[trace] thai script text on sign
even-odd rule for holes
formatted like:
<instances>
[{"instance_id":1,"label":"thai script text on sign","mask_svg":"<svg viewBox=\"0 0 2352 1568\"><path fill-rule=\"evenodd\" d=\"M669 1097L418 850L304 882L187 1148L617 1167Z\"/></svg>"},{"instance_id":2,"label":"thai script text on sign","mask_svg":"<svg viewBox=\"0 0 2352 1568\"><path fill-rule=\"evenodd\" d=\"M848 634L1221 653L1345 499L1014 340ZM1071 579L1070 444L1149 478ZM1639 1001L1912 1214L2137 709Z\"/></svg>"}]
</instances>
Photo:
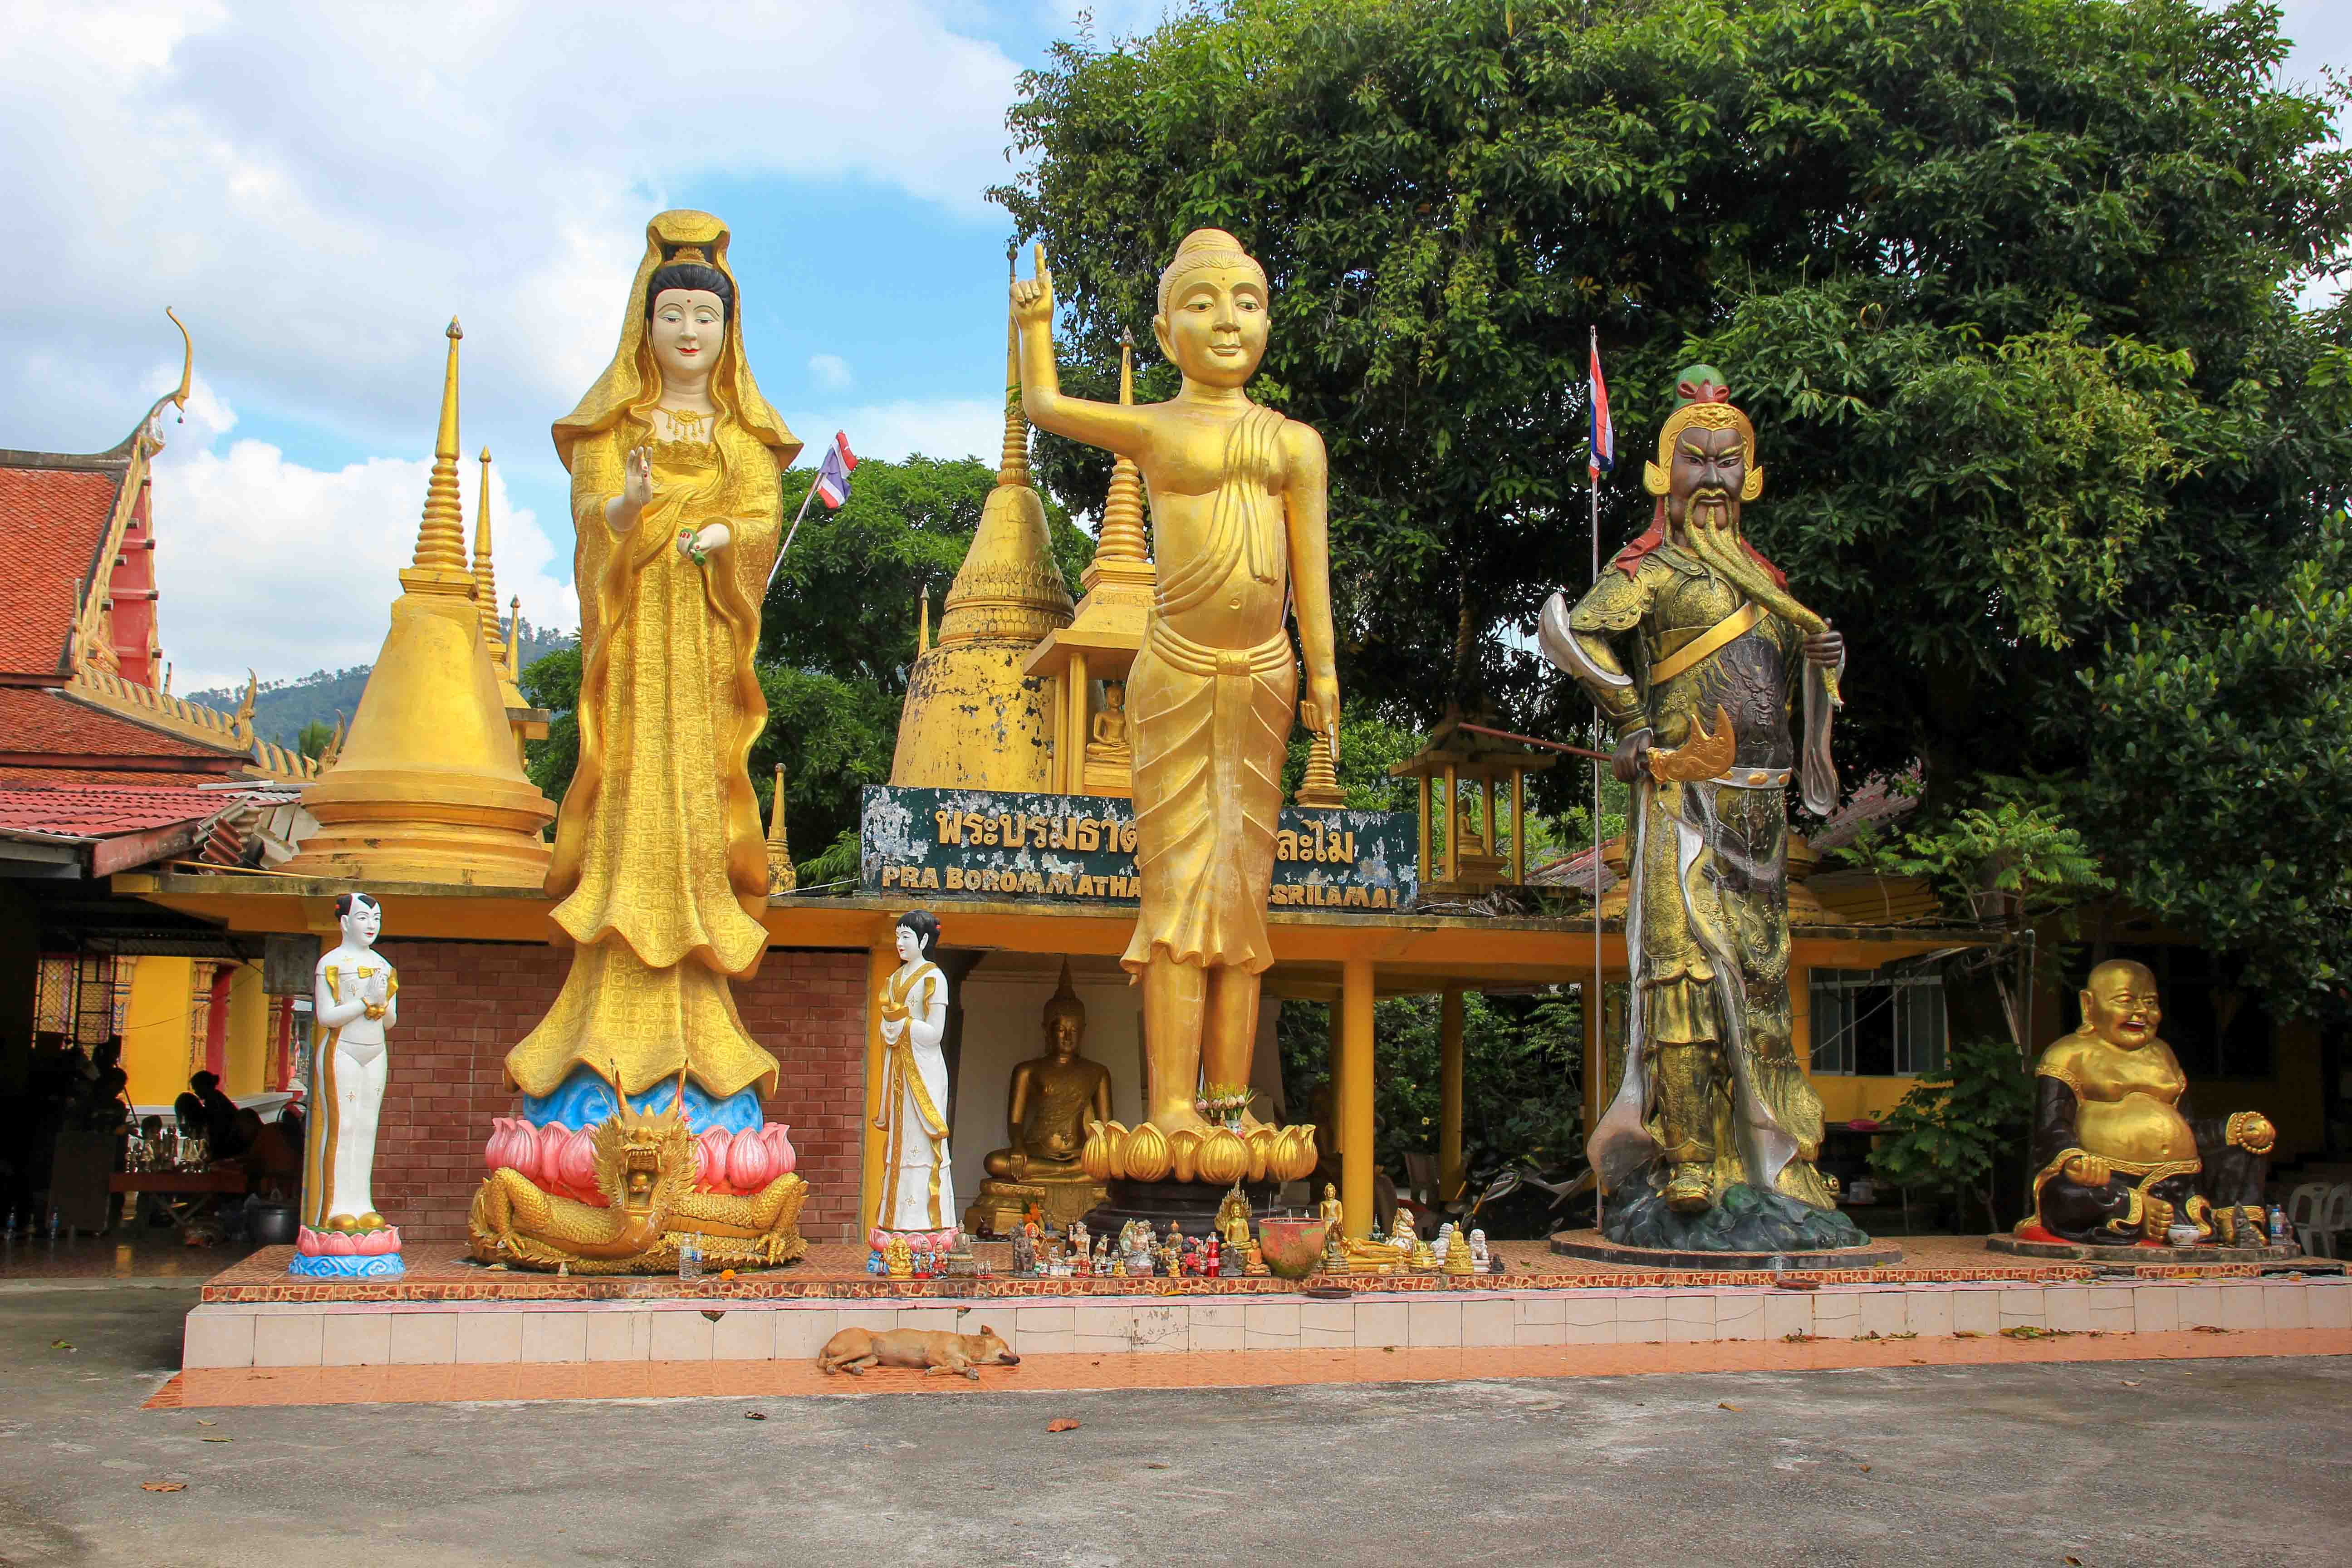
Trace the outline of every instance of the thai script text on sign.
<instances>
[{"instance_id":1,"label":"thai script text on sign","mask_svg":"<svg viewBox=\"0 0 2352 1568\"><path fill-rule=\"evenodd\" d=\"M1138 831L1126 799L875 785L866 788L861 827L861 879L868 891L1129 903L1140 895L1134 860ZM1269 905L1370 910L1395 910L1410 902L1417 885L1416 824L1412 814L1293 808L1285 809L1276 840L1276 867Z\"/></svg>"}]
</instances>

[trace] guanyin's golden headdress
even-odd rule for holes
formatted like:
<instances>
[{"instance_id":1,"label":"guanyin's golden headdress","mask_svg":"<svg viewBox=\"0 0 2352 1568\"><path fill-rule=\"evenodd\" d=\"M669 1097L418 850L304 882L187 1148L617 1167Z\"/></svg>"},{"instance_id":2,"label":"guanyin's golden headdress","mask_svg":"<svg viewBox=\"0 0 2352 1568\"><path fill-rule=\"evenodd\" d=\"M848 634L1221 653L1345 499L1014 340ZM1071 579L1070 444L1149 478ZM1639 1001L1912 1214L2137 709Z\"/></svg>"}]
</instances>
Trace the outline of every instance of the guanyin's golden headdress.
<instances>
[{"instance_id":1,"label":"guanyin's golden headdress","mask_svg":"<svg viewBox=\"0 0 2352 1568\"><path fill-rule=\"evenodd\" d=\"M1741 492L1743 501L1759 498L1763 488L1763 472L1757 461L1757 441L1749 417L1730 403L1730 393L1719 370L1703 363L1685 369L1677 377L1678 402L1660 429L1655 460L1644 463L1643 482L1648 494L1664 497L1668 491L1672 454L1681 432L1693 426L1707 429L1737 428L1742 436L1747 471Z\"/></svg>"},{"instance_id":2,"label":"guanyin's golden headdress","mask_svg":"<svg viewBox=\"0 0 2352 1568\"><path fill-rule=\"evenodd\" d=\"M581 439L606 429L631 412L649 408L658 397L660 384L646 334L646 292L654 274L665 265L685 261L715 268L737 285L737 302L728 310L724 345L709 387L712 398L774 454L779 468L791 466L803 447L756 386L743 350L740 286L726 258L730 236L724 223L709 214L679 208L656 215L646 226L646 247L630 288L615 354L604 373L571 413L555 423L551 431L561 458L569 470L573 447Z\"/></svg>"}]
</instances>

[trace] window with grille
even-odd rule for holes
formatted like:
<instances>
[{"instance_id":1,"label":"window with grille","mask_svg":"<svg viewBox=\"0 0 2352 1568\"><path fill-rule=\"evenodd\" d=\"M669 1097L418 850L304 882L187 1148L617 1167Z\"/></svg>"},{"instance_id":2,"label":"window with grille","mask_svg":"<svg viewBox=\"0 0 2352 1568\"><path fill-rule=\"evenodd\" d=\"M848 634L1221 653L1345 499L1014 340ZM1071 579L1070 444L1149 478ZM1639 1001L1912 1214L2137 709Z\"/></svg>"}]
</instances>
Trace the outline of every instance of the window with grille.
<instances>
[{"instance_id":1,"label":"window with grille","mask_svg":"<svg viewBox=\"0 0 2352 1568\"><path fill-rule=\"evenodd\" d=\"M1934 973L1887 974L1877 971L1816 969L1811 971L1811 1072L1816 1075L1927 1076L1943 1072L1947 1063L1948 1024L1941 977Z\"/></svg>"}]
</instances>

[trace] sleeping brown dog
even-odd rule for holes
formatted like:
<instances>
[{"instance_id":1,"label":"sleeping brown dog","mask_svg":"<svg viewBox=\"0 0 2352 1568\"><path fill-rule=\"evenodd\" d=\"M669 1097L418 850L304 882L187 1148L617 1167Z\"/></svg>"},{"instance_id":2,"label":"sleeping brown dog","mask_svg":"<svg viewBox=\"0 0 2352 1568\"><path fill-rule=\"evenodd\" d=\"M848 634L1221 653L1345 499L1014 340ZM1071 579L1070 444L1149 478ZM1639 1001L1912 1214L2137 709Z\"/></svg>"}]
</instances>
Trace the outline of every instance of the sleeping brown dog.
<instances>
[{"instance_id":1,"label":"sleeping brown dog","mask_svg":"<svg viewBox=\"0 0 2352 1568\"><path fill-rule=\"evenodd\" d=\"M980 1365L1018 1365L1020 1359L992 1330L984 1324L977 1334L908 1330L877 1331L856 1327L841 1330L829 1340L817 1357L818 1369L828 1374L843 1370L860 1376L868 1366L920 1368L928 1372L954 1372L978 1382Z\"/></svg>"}]
</instances>

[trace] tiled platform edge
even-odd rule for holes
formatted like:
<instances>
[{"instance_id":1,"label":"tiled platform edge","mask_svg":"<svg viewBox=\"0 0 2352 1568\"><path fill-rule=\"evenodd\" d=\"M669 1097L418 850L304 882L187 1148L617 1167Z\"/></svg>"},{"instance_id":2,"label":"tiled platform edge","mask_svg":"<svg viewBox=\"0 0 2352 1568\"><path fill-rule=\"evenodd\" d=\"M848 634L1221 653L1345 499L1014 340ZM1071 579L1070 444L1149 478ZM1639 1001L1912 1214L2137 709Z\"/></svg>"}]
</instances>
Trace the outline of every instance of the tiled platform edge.
<instances>
[{"instance_id":1,"label":"tiled platform edge","mask_svg":"<svg viewBox=\"0 0 2352 1568\"><path fill-rule=\"evenodd\" d=\"M561 1363L806 1362L842 1327L995 1330L1019 1355L1089 1357L1261 1352L1401 1351L1986 1338L2016 1329L2100 1336L2352 1331L2352 1280L2338 1279L2022 1285L2012 1282L1828 1287L1807 1292L1762 1288L1360 1293L1349 1300L1145 1298L1050 1301L991 1300L705 1301L672 1299L598 1301L205 1302L187 1317L184 1365L189 1371L424 1366L467 1368Z\"/></svg>"}]
</instances>

